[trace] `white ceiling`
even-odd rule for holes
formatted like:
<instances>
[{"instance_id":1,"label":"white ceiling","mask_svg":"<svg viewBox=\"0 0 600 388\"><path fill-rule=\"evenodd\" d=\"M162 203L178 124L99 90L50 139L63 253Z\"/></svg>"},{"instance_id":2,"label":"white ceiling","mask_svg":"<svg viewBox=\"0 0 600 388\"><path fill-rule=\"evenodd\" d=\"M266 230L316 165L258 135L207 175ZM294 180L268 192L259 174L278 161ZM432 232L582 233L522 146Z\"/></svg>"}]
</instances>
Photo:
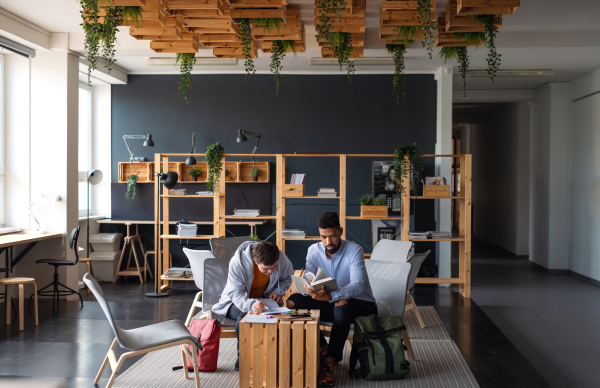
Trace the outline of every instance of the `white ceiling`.
<instances>
[{"instance_id":1,"label":"white ceiling","mask_svg":"<svg viewBox=\"0 0 600 388\"><path fill-rule=\"evenodd\" d=\"M505 15L497 40L497 47L502 56L502 69L555 69L555 76L539 78L498 78L493 84L488 78L468 78L467 89L521 89L538 87L548 82L559 82L568 81L600 68L600 0L522 0L522 5L514 15ZM77 0L0 0L0 7L50 32L69 32L69 49L83 54L83 36ZM178 68L171 67L148 67L145 60L150 57L171 56L175 54L158 54L149 49L149 41L139 41L132 39L124 29L119 35L116 58L120 67L131 74L177 74ZM299 4L307 31L307 53L298 53L298 58L288 55L283 62L283 74L342 74L336 66L309 66L308 57L320 57L320 51L314 39L314 27L313 18L314 0L289 0L290 4ZM378 39L380 0L367 0L367 27L365 35L364 57L377 57L390 56L385 49L384 42ZM406 61L407 72L426 72L433 71L443 64L437 57L430 61L425 51L418 42L407 50ZM485 69L487 52L485 47L469 49L470 69ZM195 68L193 73L243 73L243 60L236 66ZM357 66L357 73L393 73L393 66ZM259 57L255 62L259 73L269 73L270 55L259 52ZM438 14L444 13L446 0L437 0ZM212 49L201 49L198 56L212 56ZM462 89L462 81L455 78L454 89Z\"/></svg>"}]
</instances>

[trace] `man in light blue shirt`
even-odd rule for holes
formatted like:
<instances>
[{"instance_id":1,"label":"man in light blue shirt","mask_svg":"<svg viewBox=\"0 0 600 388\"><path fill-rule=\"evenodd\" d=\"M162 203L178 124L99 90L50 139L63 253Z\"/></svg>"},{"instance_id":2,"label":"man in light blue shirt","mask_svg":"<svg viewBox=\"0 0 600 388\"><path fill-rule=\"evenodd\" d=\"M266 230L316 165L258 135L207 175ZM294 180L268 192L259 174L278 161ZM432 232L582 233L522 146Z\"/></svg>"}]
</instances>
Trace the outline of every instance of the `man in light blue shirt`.
<instances>
[{"instance_id":1,"label":"man in light blue shirt","mask_svg":"<svg viewBox=\"0 0 600 388\"><path fill-rule=\"evenodd\" d=\"M309 248L306 261L306 271L315 274L321 267L325 272L327 276L335 279L339 289L330 293L322 289L316 292L305 286L306 294L293 294L287 301L287 308L304 309L319 309L321 314L321 321L333 322L329 344L321 335L321 349L322 359L318 379L318 386L330 387L334 386L333 371L334 365L343 359L343 347L348 336L351 323L356 316L377 315L377 308L365 268L363 249L356 244L347 240L342 240L343 229L340 224L338 215L334 212L325 212L319 217L318 224L320 236L322 242L314 244Z\"/></svg>"}]
</instances>

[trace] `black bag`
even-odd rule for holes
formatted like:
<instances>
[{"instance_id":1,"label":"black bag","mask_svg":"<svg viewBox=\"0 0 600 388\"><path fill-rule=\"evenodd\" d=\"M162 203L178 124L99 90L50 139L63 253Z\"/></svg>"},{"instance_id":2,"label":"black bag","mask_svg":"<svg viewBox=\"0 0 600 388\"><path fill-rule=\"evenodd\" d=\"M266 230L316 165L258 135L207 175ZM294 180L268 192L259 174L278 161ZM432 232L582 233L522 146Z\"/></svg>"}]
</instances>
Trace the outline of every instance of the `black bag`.
<instances>
[{"instance_id":1,"label":"black bag","mask_svg":"<svg viewBox=\"0 0 600 388\"><path fill-rule=\"evenodd\" d=\"M367 380L393 380L402 379L410 373L409 364L404 357L405 348L400 333L406 329L400 317L361 316L354 319L354 338L350 357L349 372L350 376L355 378L360 377ZM360 362L360 367L356 369L356 361Z\"/></svg>"}]
</instances>

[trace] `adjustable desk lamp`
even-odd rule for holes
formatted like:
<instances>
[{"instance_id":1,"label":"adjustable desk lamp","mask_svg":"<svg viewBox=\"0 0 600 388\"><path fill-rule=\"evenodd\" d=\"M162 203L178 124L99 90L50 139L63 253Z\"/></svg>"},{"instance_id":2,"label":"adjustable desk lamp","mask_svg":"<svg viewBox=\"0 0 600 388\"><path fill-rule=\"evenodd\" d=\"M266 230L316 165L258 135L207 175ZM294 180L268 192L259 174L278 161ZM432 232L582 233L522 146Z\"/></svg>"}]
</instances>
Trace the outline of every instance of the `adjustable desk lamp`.
<instances>
[{"instance_id":1,"label":"adjustable desk lamp","mask_svg":"<svg viewBox=\"0 0 600 388\"><path fill-rule=\"evenodd\" d=\"M122 137L130 154L130 163L137 162L144 162L146 161L145 157L135 157L129 146L127 142L128 139L133 140L145 140L142 146L149 147L154 147L154 144L152 140L152 135L148 132L144 130L144 135L122 135Z\"/></svg>"},{"instance_id":2,"label":"adjustable desk lamp","mask_svg":"<svg viewBox=\"0 0 600 388\"><path fill-rule=\"evenodd\" d=\"M237 143L245 142L249 139L244 135L246 134L257 138L257 142L254 148L251 153L253 155L255 154L257 150L261 138L261 134L248 131L241 129L238 130ZM251 157L254 161L254 156Z\"/></svg>"}]
</instances>

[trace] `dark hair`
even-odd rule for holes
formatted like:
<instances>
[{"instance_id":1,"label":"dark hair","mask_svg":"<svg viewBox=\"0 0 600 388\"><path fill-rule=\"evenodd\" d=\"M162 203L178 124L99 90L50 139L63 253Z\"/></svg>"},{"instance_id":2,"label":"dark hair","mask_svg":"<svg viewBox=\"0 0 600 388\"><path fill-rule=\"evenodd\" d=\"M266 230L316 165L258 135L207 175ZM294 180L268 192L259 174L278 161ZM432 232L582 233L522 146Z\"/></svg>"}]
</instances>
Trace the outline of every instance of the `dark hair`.
<instances>
[{"instance_id":1,"label":"dark hair","mask_svg":"<svg viewBox=\"0 0 600 388\"><path fill-rule=\"evenodd\" d=\"M319 217L318 222L318 227L321 229L337 228L338 230L341 227L338 214L335 212L325 212Z\"/></svg>"},{"instance_id":2,"label":"dark hair","mask_svg":"<svg viewBox=\"0 0 600 388\"><path fill-rule=\"evenodd\" d=\"M279 259L279 251L278 247L274 243L267 241L261 241L252 248L252 256L255 261L259 264L270 266L274 265Z\"/></svg>"}]
</instances>

